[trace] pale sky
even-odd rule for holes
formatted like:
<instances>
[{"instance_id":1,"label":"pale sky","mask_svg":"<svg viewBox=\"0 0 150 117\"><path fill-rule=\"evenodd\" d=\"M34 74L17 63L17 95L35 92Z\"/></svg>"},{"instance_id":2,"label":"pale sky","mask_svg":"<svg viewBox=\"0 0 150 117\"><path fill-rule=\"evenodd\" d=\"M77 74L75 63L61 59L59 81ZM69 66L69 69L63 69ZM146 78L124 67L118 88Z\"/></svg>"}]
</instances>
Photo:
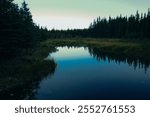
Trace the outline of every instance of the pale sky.
<instances>
[{"instance_id":1,"label":"pale sky","mask_svg":"<svg viewBox=\"0 0 150 117\"><path fill-rule=\"evenodd\" d=\"M114 17L119 15L121 14L124 16L132 14L135 14L137 10L141 13L147 12L147 11L150 6L150 0L26 0L29 6L31 13L32 13L34 22L41 25L41 26L46 27L49 29L55 28L56 29L77 29L88 28L90 23L96 18L99 16L108 18L110 16ZM16 3L20 4L23 0L15 0Z\"/></svg>"}]
</instances>

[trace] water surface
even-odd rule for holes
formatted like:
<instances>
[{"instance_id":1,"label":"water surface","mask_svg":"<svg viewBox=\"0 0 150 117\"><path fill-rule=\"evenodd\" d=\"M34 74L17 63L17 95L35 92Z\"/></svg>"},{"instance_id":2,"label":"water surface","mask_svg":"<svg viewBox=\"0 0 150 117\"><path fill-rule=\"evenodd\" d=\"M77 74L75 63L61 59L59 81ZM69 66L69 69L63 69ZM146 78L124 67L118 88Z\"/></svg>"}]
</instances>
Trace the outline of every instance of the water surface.
<instances>
[{"instance_id":1,"label":"water surface","mask_svg":"<svg viewBox=\"0 0 150 117\"><path fill-rule=\"evenodd\" d=\"M117 57L111 57L99 52L93 49L81 47L78 48L58 47L58 51L54 53L49 54L48 59L52 59L52 58L56 61L57 65L54 75L50 75L45 78L41 82L37 90L35 97L37 99L94 99L150 99L150 70L149 66L144 65L139 62L139 60L135 61L127 58Z\"/></svg>"}]
</instances>

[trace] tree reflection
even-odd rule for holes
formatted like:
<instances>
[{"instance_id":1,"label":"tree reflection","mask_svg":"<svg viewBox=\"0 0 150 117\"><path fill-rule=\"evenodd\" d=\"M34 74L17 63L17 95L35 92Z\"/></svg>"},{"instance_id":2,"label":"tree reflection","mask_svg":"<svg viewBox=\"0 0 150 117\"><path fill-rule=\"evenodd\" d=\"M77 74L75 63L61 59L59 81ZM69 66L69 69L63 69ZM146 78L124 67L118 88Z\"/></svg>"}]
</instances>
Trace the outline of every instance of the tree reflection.
<instances>
[{"instance_id":1,"label":"tree reflection","mask_svg":"<svg viewBox=\"0 0 150 117\"><path fill-rule=\"evenodd\" d=\"M18 61L17 61L13 63L1 64L0 69L0 99L4 99L7 100L12 99L10 100L16 99L14 100L21 99L35 99L36 92L38 88L39 84L46 76L54 74L56 66L55 62L51 60L50 61L42 60L43 61L38 61L30 63L30 62L19 63Z\"/></svg>"},{"instance_id":2,"label":"tree reflection","mask_svg":"<svg viewBox=\"0 0 150 117\"><path fill-rule=\"evenodd\" d=\"M96 48L89 47L88 49L91 56L98 60L99 61L103 60L104 61L108 61L109 63L113 61L114 62L118 64L122 63L120 62L127 63L128 63L129 66L133 66L135 70L138 68L142 68L143 70L144 68L145 74L150 66L150 60L148 58L147 59L145 55L142 55L142 57L137 57L133 55L133 56L124 55L119 53L115 53L106 51L101 51L100 49Z\"/></svg>"}]
</instances>

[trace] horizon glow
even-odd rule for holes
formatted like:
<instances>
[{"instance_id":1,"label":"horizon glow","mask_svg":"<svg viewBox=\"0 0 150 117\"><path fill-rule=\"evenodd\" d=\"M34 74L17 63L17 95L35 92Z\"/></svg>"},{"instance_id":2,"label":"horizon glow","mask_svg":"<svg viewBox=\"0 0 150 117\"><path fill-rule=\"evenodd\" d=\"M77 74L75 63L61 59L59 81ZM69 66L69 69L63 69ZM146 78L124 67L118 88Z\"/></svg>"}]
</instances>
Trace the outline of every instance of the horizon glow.
<instances>
[{"instance_id":1,"label":"horizon glow","mask_svg":"<svg viewBox=\"0 0 150 117\"><path fill-rule=\"evenodd\" d=\"M99 16L102 18L104 17L108 18L110 16L114 17L118 16L122 13L122 16L128 16L132 14L135 14L138 9L139 13L144 13L148 10L150 2L149 0L108 0L60 0L44 0L40 1L34 0L26 0L26 2L27 2L33 17L34 22L38 24L43 27L47 27L49 29L79 29L88 28L90 24L93 20ZM14 2L18 4L19 4L19 7L23 1L24 0L15 0Z\"/></svg>"}]
</instances>

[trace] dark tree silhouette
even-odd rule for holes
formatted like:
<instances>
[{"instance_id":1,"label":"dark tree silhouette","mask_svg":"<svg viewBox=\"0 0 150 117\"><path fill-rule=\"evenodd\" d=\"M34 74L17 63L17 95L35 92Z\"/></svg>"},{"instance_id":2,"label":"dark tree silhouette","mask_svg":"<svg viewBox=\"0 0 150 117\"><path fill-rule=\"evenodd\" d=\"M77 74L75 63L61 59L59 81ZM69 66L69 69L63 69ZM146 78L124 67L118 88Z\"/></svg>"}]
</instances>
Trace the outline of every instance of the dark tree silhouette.
<instances>
[{"instance_id":1,"label":"dark tree silhouette","mask_svg":"<svg viewBox=\"0 0 150 117\"><path fill-rule=\"evenodd\" d=\"M0 58L9 58L17 56L23 51L21 50L27 49L36 45L37 42L44 38L44 40L47 32L48 32L46 28L45 29L41 28L38 26L33 22L31 13L26 2L24 1L22 4L21 8L17 7L19 6L12 1L14 0L0 0L0 53L1 57Z\"/></svg>"},{"instance_id":2,"label":"dark tree silhouette","mask_svg":"<svg viewBox=\"0 0 150 117\"><path fill-rule=\"evenodd\" d=\"M19 6L12 1L14 0L0 0L0 52L1 58L8 58L18 56L22 51L26 49L31 48L37 44L38 42L48 38L77 38L81 37L108 38L150 38L150 10L149 8L147 13L141 14L137 11L135 15L132 15L128 17L124 17L121 15L114 18L109 17L108 19L99 17L93 21L90 25L88 29L76 29L60 30L56 30L54 29L49 31L46 27L44 28L39 26L34 23L32 19L32 15L28 7L28 4L24 1L22 4L21 8L17 7Z\"/></svg>"},{"instance_id":3,"label":"dark tree silhouette","mask_svg":"<svg viewBox=\"0 0 150 117\"><path fill-rule=\"evenodd\" d=\"M142 13L141 16L138 11L137 11L135 15L131 15L131 16L127 18L128 17L122 17L122 15L118 16L120 17L113 18L109 17L108 21L106 18L100 19L100 17L99 17L90 24L89 28L90 32L90 36L92 37L96 37L101 38L99 37L116 38L149 38L150 36L150 32L149 34L150 28L150 9L148 9L148 13L144 13L144 18Z\"/></svg>"},{"instance_id":4,"label":"dark tree silhouette","mask_svg":"<svg viewBox=\"0 0 150 117\"><path fill-rule=\"evenodd\" d=\"M88 29L81 29L63 30L56 30L54 29L50 30L47 36L50 38L68 38L85 37L102 38L134 38L139 39L146 38L150 38L150 32L149 34L150 28L150 9L148 9L148 12L143 14L139 14L138 10L135 15L132 15L128 17L126 16L123 17L122 15L115 17L117 18L111 18L110 15L108 19L99 17L93 21L90 25Z\"/></svg>"}]
</instances>

